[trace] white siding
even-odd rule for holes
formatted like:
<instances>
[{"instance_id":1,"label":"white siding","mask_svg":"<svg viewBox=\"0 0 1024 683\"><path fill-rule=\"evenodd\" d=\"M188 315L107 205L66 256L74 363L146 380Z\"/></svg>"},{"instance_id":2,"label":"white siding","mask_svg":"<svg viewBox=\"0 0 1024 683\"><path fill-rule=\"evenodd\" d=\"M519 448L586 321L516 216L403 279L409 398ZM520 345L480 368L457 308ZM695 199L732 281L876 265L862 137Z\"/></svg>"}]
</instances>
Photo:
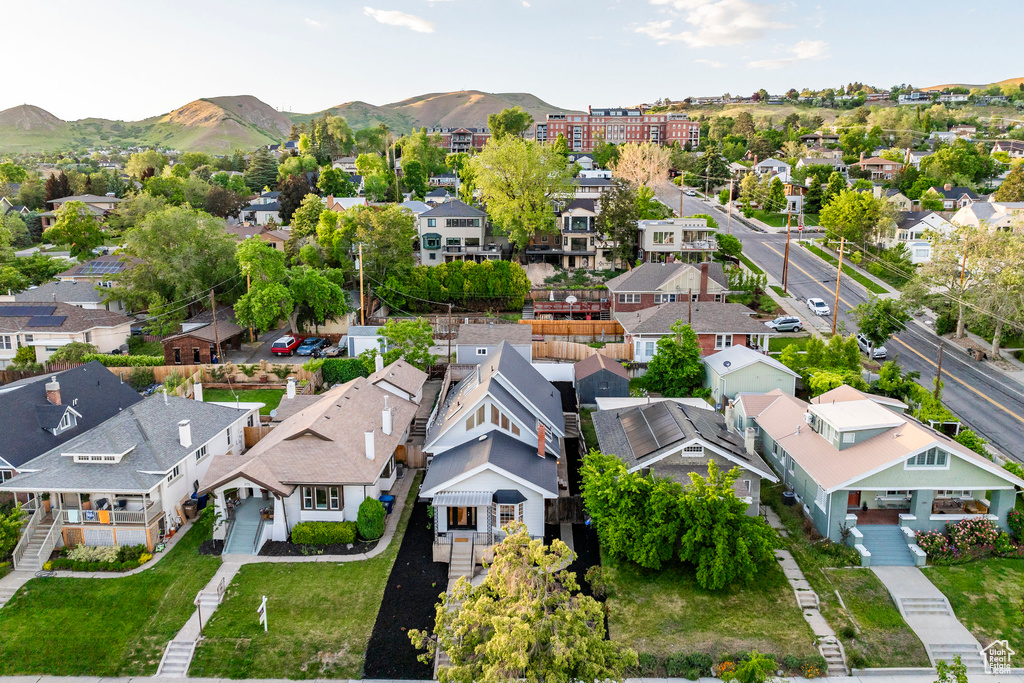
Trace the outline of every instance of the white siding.
<instances>
[{"instance_id":1,"label":"white siding","mask_svg":"<svg viewBox=\"0 0 1024 683\"><path fill-rule=\"evenodd\" d=\"M499 490L519 490L527 499L524 505L524 520L532 536L544 536L544 510L545 504L542 495L492 470L485 470L456 484L445 487L444 491L487 491L492 493ZM486 518L481 507L478 517L478 530L483 531L487 529ZM441 508L437 515L445 516L444 508ZM446 521L445 528L439 528L438 531L446 531Z\"/></svg>"},{"instance_id":2,"label":"white siding","mask_svg":"<svg viewBox=\"0 0 1024 683\"><path fill-rule=\"evenodd\" d=\"M528 427L520 422L510 411L498 406L499 410L510 418L510 423L515 424L519 427L521 433L517 436L510 431L506 432L490 422L491 409L492 401L485 399L473 407L473 415L482 403L485 408L485 421L483 425L475 425L472 430L466 430L466 420L471 413L467 412L460 420L451 425L447 431L434 443L428 444L430 453L436 455L477 438L492 431L501 431L536 449L538 441L534 426Z\"/></svg>"}]
</instances>

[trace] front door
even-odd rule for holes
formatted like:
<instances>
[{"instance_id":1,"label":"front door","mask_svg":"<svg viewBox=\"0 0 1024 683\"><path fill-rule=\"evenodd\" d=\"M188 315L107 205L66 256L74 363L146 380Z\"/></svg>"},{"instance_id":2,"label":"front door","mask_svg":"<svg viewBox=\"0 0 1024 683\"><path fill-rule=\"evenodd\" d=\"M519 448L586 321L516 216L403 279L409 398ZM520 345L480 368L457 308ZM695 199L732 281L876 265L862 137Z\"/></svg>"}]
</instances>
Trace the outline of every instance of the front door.
<instances>
[{"instance_id":1,"label":"front door","mask_svg":"<svg viewBox=\"0 0 1024 683\"><path fill-rule=\"evenodd\" d=\"M848 494L848 509L859 509L861 504L861 491L857 490L858 491L850 491Z\"/></svg>"},{"instance_id":2,"label":"front door","mask_svg":"<svg viewBox=\"0 0 1024 683\"><path fill-rule=\"evenodd\" d=\"M448 530L460 529L467 530L475 530L477 525L476 515L477 511L475 507L448 507Z\"/></svg>"}]
</instances>

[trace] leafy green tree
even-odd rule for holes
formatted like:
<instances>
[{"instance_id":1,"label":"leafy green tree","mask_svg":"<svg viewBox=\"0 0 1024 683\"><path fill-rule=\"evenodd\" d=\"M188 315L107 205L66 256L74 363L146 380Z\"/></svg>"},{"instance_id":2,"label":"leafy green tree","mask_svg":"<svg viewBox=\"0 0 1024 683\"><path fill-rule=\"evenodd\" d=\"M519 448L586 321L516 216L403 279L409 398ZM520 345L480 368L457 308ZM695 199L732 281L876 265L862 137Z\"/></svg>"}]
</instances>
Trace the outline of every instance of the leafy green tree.
<instances>
[{"instance_id":1,"label":"leafy green tree","mask_svg":"<svg viewBox=\"0 0 1024 683\"><path fill-rule=\"evenodd\" d=\"M5 292L19 292L28 287L30 283L24 275L15 267L8 264L0 265L0 291Z\"/></svg>"},{"instance_id":2,"label":"leafy green tree","mask_svg":"<svg viewBox=\"0 0 1024 683\"><path fill-rule=\"evenodd\" d=\"M560 132L552 144L552 150L556 153L564 157L568 157L570 153L569 145L563 133Z\"/></svg>"},{"instance_id":3,"label":"leafy green tree","mask_svg":"<svg viewBox=\"0 0 1024 683\"><path fill-rule=\"evenodd\" d=\"M824 191L821 206L823 208L829 206L834 199L847 189L846 181L840 173L836 172L832 172L828 178L827 185Z\"/></svg>"},{"instance_id":4,"label":"leafy green tree","mask_svg":"<svg viewBox=\"0 0 1024 683\"><path fill-rule=\"evenodd\" d=\"M648 370L644 378L647 387L667 397L701 396L707 394L707 390L704 386L705 368L701 358L701 349L697 336L691 327L679 319L670 327L672 334L660 338L657 342L655 355L648 365Z\"/></svg>"},{"instance_id":5,"label":"leafy green tree","mask_svg":"<svg viewBox=\"0 0 1024 683\"><path fill-rule=\"evenodd\" d=\"M575 574L564 569L575 560L575 553L559 539L546 547L541 540L532 540L524 524L514 523L507 527L507 535L494 549L494 558L482 583L475 588L462 576L450 594L443 594L437 607L434 634L414 629L409 633L413 646L426 651L419 659L428 663L439 649L446 654L450 662L438 667L437 676L440 683L471 683L475 681L612 681L624 679L627 668L638 665L637 653L606 639L604 607L596 599L580 594Z\"/></svg>"},{"instance_id":6,"label":"leafy green tree","mask_svg":"<svg viewBox=\"0 0 1024 683\"><path fill-rule=\"evenodd\" d=\"M596 219L596 229L601 238L613 242L612 250L613 262L619 267L632 262L636 258L637 228L639 214L636 202L636 193L628 183L620 179L615 179L609 192L602 197L601 210Z\"/></svg>"},{"instance_id":7,"label":"leafy green tree","mask_svg":"<svg viewBox=\"0 0 1024 683\"><path fill-rule=\"evenodd\" d=\"M340 169L334 168L326 168L321 171L317 184L317 186L323 196L344 197L353 197L357 195L357 190Z\"/></svg>"},{"instance_id":8,"label":"leafy green tree","mask_svg":"<svg viewBox=\"0 0 1024 683\"><path fill-rule=\"evenodd\" d=\"M254 152L248 162L243 175L245 184L255 192L260 193L266 188L276 188L278 183L278 162L271 152L262 146Z\"/></svg>"},{"instance_id":9,"label":"leafy green tree","mask_svg":"<svg viewBox=\"0 0 1024 683\"><path fill-rule=\"evenodd\" d=\"M316 194L310 193L303 197L299 206L292 215L291 220L292 235L306 236L315 233L321 215L326 209L320 198Z\"/></svg>"},{"instance_id":10,"label":"leafy green tree","mask_svg":"<svg viewBox=\"0 0 1024 683\"><path fill-rule=\"evenodd\" d=\"M20 539L22 522L25 516L20 503L6 510L0 508L0 557L8 557L12 554Z\"/></svg>"},{"instance_id":11,"label":"leafy green tree","mask_svg":"<svg viewBox=\"0 0 1024 683\"><path fill-rule=\"evenodd\" d=\"M414 197L422 199L428 193L428 184L427 173L422 163L416 160L410 160L406 161L403 157L403 163L402 168L403 172L402 183L407 191L413 193Z\"/></svg>"},{"instance_id":12,"label":"leafy green tree","mask_svg":"<svg viewBox=\"0 0 1024 683\"><path fill-rule=\"evenodd\" d=\"M988 442L972 430L967 428L961 430L955 435L954 440L973 451L991 460L992 455L985 446Z\"/></svg>"},{"instance_id":13,"label":"leafy green tree","mask_svg":"<svg viewBox=\"0 0 1024 683\"><path fill-rule=\"evenodd\" d=\"M75 341L60 347L58 350L51 355L49 360L59 362L70 362L75 363L82 362L84 356L97 353L98 351L97 347L91 344Z\"/></svg>"},{"instance_id":14,"label":"leafy green tree","mask_svg":"<svg viewBox=\"0 0 1024 683\"><path fill-rule=\"evenodd\" d=\"M752 115L749 111L741 111L736 117L732 129L732 134L747 138L751 136L755 133L755 127Z\"/></svg>"},{"instance_id":15,"label":"leafy green tree","mask_svg":"<svg viewBox=\"0 0 1024 683\"><path fill-rule=\"evenodd\" d=\"M860 246L877 243L894 231L895 225L895 213L891 204L883 198L876 198L870 193L845 190L830 201L822 210L819 215L821 225L826 228L829 239L837 240L844 236L847 241Z\"/></svg>"},{"instance_id":16,"label":"leafy green tree","mask_svg":"<svg viewBox=\"0 0 1024 683\"><path fill-rule=\"evenodd\" d=\"M512 134L493 137L471 162L482 202L487 205L489 215L498 229L509 236L509 240L519 249L523 248L536 233L555 233L555 217L551 207L553 200L572 197L574 189L565 159L552 151L550 147L525 141Z\"/></svg>"},{"instance_id":17,"label":"leafy green tree","mask_svg":"<svg viewBox=\"0 0 1024 683\"><path fill-rule=\"evenodd\" d=\"M770 184L768 195L765 201L764 206L765 211L772 213L777 213L782 211L786 206L786 199L783 186L781 181L778 177L774 177Z\"/></svg>"},{"instance_id":18,"label":"leafy green tree","mask_svg":"<svg viewBox=\"0 0 1024 683\"><path fill-rule=\"evenodd\" d=\"M164 167L168 162L168 158L154 150L147 150L142 152L132 154L125 166L125 171L128 175L136 180L140 181L149 176L160 175Z\"/></svg>"},{"instance_id":19,"label":"leafy green tree","mask_svg":"<svg viewBox=\"0 0 1024 683\"><path fill-rule=\"evenodd\" d=\"M241 273L248 278L249 286L248 291L239 298L234 308L237 321L241 325L254 328L260 333L273 328L282 320L290 316L294 307L294 300L287 284L287 271L285 267L285 254L259 239L246 239L239 245L235 254Z\"/></svg>"},{"instance_id":20,"label":"leafy green tree","mask_svg":"<svg viewBox=\"0 0 1024 683\"><path fill-rule=\"evenodd\" d=\"M657 220L671 217L673 213L671 208L670 208L657 199L653 189L642 185L635 193L635 203L638 220Z\"/></svg>"},{"instance_id":21,"label":"leafy green tree","mask_svg":"<svg viewBox=\"0 0 1024 683\"><path fill-rule=\"evenodd\" d=\"M699 159L697 165L692 172L701 178L700 184L707 188L715 188L727 183L731 177L731 173L728 164L715 145L709 145Z\"/></svg>"},{"instance_id":22,"label":"leafy green tree","mask_svg":"<svg viewBox=\"0 0 1024 683\"><path fill-rule=\"evenodd\" d=\"M393 273L376 293L393 306L402 310L430 312L432 308L424 300L444 304L450 302L475 310L500 311L521 308L531 286L524 269L518 262L503 260L491 260L480 263L458 260L434 266L417 266L405 272Z\"/></svg>"},{"instance_id":23,"label":"leafy green tree","mask_svg":"<svg viewBox=\"0 0 1024 683\"><path fill-rule=\"evenodd\" d=\"M306 196L310 194L310 188L304 175L289 175L281 184L279 199L279 215L283 225L290 225L294 213L299 208Z\"/></svg>"},{"instance_id":24,"label":"leafy green tree","mask_svg":"<svg viewBox=\"0 0 1024 683\"><path fill-rule=\"evenodd\" d=\"M963 184L958 180L965 179L968 183L976 184L996 175L998 165L983 145L976 145L963 140L957 140L950 146L943 146L921 161L921 172L945 182L953 182L953 184Z\"/></svg>"},{"instance_id":25,"label":"leafy green tree","mask_svg":"<svg viewBox=\"0 0 1024 683\"><path fill-rule=\"evenodd\" d=\"M91 254L91 250L103 244L104 239L99 222L87 205L78 201L65 202L56 212L56 220L53 226L44 231L43 236L44 240L61 245L68 245L72 256L77 258Z\"/></svg>"},{"instance_id":26,"label":"leafy green tree","mask_svg":"<svg viewBox=\"0 0 1024 683\"><path fill-rule=\"evenodd\" d=\"M31 236L24 220L18 213L12 211L0 217L0 223L10 236L10 246L17 248L23 248L28 246L32 243Z\"/></svg>"},{"instance_id":27,"label":"leafy green tree","mask_svg":"<svg viewBox=\"0 0 1024 683\"><path fill-rule=\"evenodd\" d=\"M390 178L385 174L378 174L363 178L364 193L369 200L376 202L383 202L387 200L388 195L390 188Z\"/></svg>"},{"instance_id":28,"label":"leafy green tree","mask_svg":"<svg viewBox=\"0 0 1024 683\"><path fill-rule=\"evenodd\" d=\"M487 124L491 131L493 140L498 140L507 136L512 136L522 138L534 122L533 117L519 106L507 108L496 114L488 114Z\"/></svg>"},{"instance_id":29,"label":"leafy green tree","mask_svg":"<svg viewBox=\"0 0 1024 683\"><path fill-rule=\"evenodd\" d=\"M362 207L356 207L347 211L344 220L349 224L345 229L349 231L355 244L362 244L363 252L362 267L368 289L382 298L384 293L377 291L386 285L390 276L406 277L415 263L411 246L418 233L412 213L396 205L390 205L382 209Z\"/></svg>"},{"instance_id":30,"label":"leafy green tree","mask_svg":"<svg viewBox=\"0 0 1024 683\"><path fill-rule=\"evenodd\" d=\"M727 256L738 257L741 253L742 249L742 245L739 239L732 235L728 234L719 234L717 237L717 253Z\"/></svg>"},{"instance_id":31,"label":"leafy green tree","mask_svg":"<svg viewBox=\"0 0 1024 683\"><path fill-rule=\"evenodd\" d=\"M906 329L906 324L911 318L907 303L899 298L879 298L872 294L866 301L849 310L856 322L859 330L867 339L872 350L877 347L882 345L890 338Z\"/></svg>"},{"instance_id":32,"label":"leafy green tree","mask_svg":"<svg viewBox=\"0 0 1024 683\"><path fill-rule=\"evenodd\" d=\"M1024 165L1019 164L1014 166L1006 178L993 195L993 199L1000 202L1024 202Z\"/></svg>"},{"instance_id":33,"label":"leafy green tree","mask_svg":"<svg viewBox=\"0 0 1024 683\"><path fill-rule=\"evenodd\" d=\"M820 212L823 200L823 193L821 185L815 177L812 176L808 178L809 185L806 193L804 197L803 208L803 212L811 214L816 214Z\"/></svg>"},{"instance_id":34,"label":"leafy green tree","mask_svg":"<svg viewBox=\"0 0 1024 683\"><path fill-rule=\"evenodd\" d=\"M885 361L879 370L878 379L872 383L871 392L893 398L897 398L905 402L914 398L917 385L916 381L921 375L915 371L904 372L895 361Z\"/></svg>"},{"instance_id":35,"label":"leafy green tree","mask_svg":"<svg viewBox=\"0 0 1024 683\"><path fill-rule=\"evenodd\" d=\"M329 270L323 271L307 266L298 266L289 269L288 284L295 306L290 316L291 330L298 330L300 321L311 322L317 328L327 320L336 318L349 312L348 301L344 291L337 281L336 273Z\"/></svg>"},{"instance_id":36,"label":"leafy green tree","mask_svg":"<svg viewBox=\"0 0 1024 683\"><path fill-rule=\"evenodd\" d=\"M416 162L420 164L423 174L427 176L443 172L446 167L446 153L445 148L441 146L441 136L437 134L428 134L424 127L402 138L399 142L402 152L402 167L404 172L407 163Z\"/></svg>"},{"instance_id":37,"label":"leafy green tree","mask_svg":"<svg viewBox=\"0 0 1024 683\"><path fill-rule=\"evenodd\" d=\"M146 179L143 184L145 193L155 197L163 198L169 204L175 206L180 206L186 202L185 186L182 179L174 176L156 176Z\"/></svg>"},{"instance_id":38,"label":"leafy green tree","mask_svg":"<svg viewBox=\"0 0 1024 683\"><path fill-rule=\"evenodd\" d=\"M21 185L18 192L18 202L32 210L36 211L44 207L46 189L36 176L31 176L24 182Z\"/></svg>"},{"instance_id":39,"label":"leafy green tree","mask_svg":"<svg viewBox=\"0 0 1024 683\"><path fill-rule=\"evenodd\" d=\"M283 158L278 167L278 176L279 184L282 184L289 177L299 175L305 177L309 173L317 173L319 169L317 158L310 154L304 154L299 156L291 156Z\"/></svg>"},{"instance_id":40,"label":"leafy green tree","mask_svg":"<svg viewBox=\"0 0 1024 683\"><path fill-rule=\"evenodd\" d=\"M36 369L37 364L36 352L34 346L24 346L17 349L14 357L11 362L10 369L17 370L29 370Z\"/></svg>"},{"instance_id":41,"label":"leafy green tree","mask_svg":"<svg viewBox=\"0 0 1024 683\"><path fill-rule=\"evenodd\" d=\"M612 164L617 161L619 154L619 149L617 145L602 140L595 147L593 153L593 157L595 165L601 168L610 168Z\"/></svg>"},{"instance_id":42,"label":"leafy green tree","mask_svg":"<svg viewBox=\"0 0 1024 683\"><path fill-rule=\"evenodd\" d=\"M0 184L23 183L28 179L29 175L25 169L12 162L8 161L0 164Z\"/></svg>"},{"instance_id":43,"label":"leafy green tree","mask_svg":"<svg viewBox=\"0 0 1024 683\"><path fill-rule=\"evenodd\" d=\"M60 173L50 175L47 180L45 186L45 202L49 204L52 200L65 197L72 196L73 192L69 178L66 172L62 170Z\"/></svg>"},{"instance_id":44,"label":"leafy green tree","mask_svg":"<svg viewBox=\"0 0 1024 683\"><path fill-rule=\"evenodd\" d=\"M422 318L403 320L390 318L379 331L387 349L383 354L384 365L388 365L399 359L403 359L408 363L422 370L433 364L434 356L429 352L433 342L433 327L429 321ZM369 373L374 371L376 351L370 350L361 355Z\"/></svg>"},{"instance_id":45,"label":"leafy green tree","mask_svg":"<svg viewBox=\"0 0 1024 683\"><path fill-rule=\"evenodd\" d=\"M377 175L386 175L390 172L383 158L379 154L365 153L359 155L356 159L355 163L358 173L365 178Z\"/></svg>"}]
</instances>

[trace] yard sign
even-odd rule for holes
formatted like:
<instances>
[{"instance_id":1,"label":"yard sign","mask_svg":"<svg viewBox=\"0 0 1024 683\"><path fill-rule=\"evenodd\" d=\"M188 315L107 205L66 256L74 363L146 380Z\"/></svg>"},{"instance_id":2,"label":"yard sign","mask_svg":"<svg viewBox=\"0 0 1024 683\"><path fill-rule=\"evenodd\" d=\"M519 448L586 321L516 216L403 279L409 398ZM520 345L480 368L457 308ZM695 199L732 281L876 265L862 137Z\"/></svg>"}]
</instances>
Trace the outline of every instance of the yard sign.
<instances>
[{"instance_id":1,"label":"yard sign","mask_svg":"<svg viewBox=\"0 0 1024 683\"><path fill-rule=\"evenodd\" d=\"M259 616L259 623L263 625L266 633L268 629L267 622L267 615L266 610L267 604L267 600L266 596L262 596L262 601L261 605L257 608L257 612Z\"/></svg>"}]
</instances>

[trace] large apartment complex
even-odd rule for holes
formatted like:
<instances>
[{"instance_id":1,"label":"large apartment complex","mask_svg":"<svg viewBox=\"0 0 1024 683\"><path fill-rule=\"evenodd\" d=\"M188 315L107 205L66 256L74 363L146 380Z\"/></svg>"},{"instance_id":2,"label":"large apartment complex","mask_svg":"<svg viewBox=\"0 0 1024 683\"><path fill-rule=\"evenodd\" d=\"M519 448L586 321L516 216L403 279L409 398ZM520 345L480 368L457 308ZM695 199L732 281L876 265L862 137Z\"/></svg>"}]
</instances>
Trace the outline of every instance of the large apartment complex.
<instances>
[{"instance_id":1,"label":"large apartment complex","mask_svg":"<svg viewBox=\"0 0 1024 683\"><path fill-rule=\"evenodd\" d=\"M653 114L645 112L642 108L590 108L588 114L548 114L545 121L535 124L535 138L539 141L554 141L560 133L564 135L572 152L590 152L602 141L618 144L629 143L652 142L662 145L678 141L680 145L690 144L693 149L698 146L700 134L700 123L690 120L686 114L665 112Z\"/></svg>"}]
</instances>

